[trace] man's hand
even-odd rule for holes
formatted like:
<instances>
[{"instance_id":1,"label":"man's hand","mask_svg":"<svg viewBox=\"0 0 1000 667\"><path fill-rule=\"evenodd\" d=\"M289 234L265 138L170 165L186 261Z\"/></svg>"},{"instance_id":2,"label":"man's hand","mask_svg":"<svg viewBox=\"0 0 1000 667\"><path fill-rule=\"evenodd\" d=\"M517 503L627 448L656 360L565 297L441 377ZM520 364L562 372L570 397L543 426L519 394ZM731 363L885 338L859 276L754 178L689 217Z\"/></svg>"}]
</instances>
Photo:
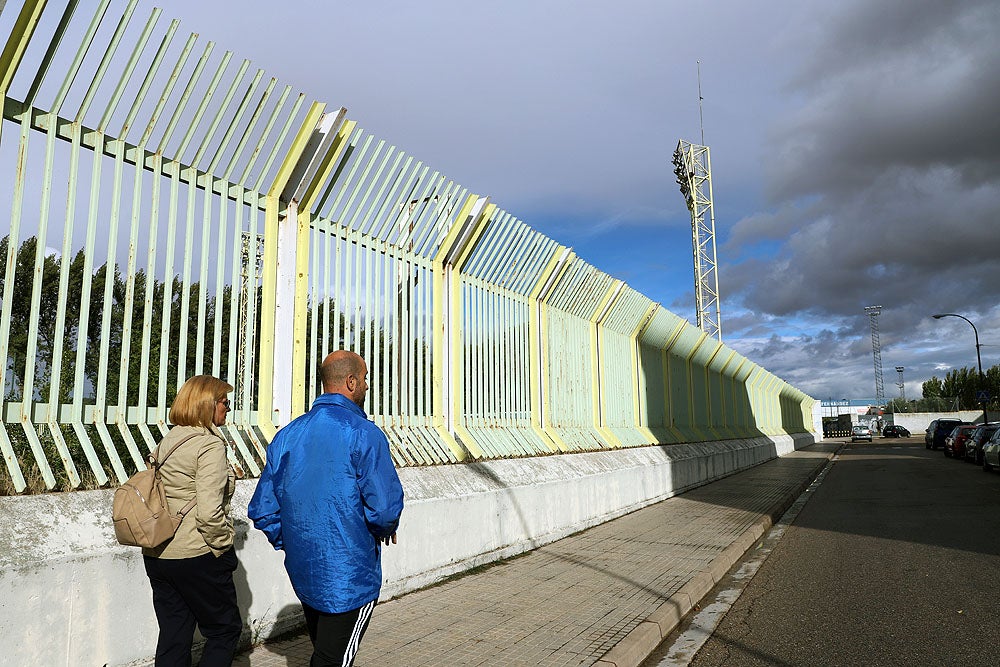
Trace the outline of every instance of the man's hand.
<instances>
[{"instance_id":1,"label":"man's hand","mask_svg":"<svg viewBox=\"0 0 1000 667\"><path fill-rule=\"evenodd\" d=\"M397 544L397 538L396 533L393 533L392 535L388 537L382 538L382 542L386 545L390 544L390 540L392 544Z\"/></svg>"}]
</instances>

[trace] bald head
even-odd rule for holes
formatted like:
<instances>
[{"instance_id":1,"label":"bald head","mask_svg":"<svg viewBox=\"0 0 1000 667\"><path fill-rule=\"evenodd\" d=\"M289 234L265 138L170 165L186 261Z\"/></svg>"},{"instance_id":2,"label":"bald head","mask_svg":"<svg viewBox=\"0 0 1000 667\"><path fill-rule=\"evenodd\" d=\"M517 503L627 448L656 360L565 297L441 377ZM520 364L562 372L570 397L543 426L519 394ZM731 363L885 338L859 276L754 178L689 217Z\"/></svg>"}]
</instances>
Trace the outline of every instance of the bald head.
<instances>
[{"instance_id":1,"label":"bald head","mask_svg":"<svg viewBox=\"0 0 1000 667\"><path fill-rule=\"evenodd\" d=\"M338 350L328 355L322 363L320 368L323 387L325 393L338 393L344 395L360 406L362 405L368 388L366 380L367 372L366 364L361 356L348 350Z\"/></svg>"}]
</instances>

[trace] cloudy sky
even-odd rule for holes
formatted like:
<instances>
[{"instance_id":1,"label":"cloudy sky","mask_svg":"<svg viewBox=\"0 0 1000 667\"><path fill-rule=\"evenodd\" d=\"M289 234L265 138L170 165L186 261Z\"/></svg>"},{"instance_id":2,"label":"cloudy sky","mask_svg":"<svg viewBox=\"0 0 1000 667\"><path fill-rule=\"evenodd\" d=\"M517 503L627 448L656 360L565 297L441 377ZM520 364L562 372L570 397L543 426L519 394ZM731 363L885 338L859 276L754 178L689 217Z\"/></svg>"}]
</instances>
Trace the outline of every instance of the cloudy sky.
<instances>
[{"instance_id":1,"label":"cloudy sky","mask_svg":"<svg viewBox=\"0 0 1000 667\"><path fill-rule=\"evenodd\" d=\"M1000 47L1000 4L993 0L718 1L695 3L670 0L525 0L319 1L177 0L164 13L317 99L348 108L349 117L533 226L685 318L694 320L690 219L672 175L671 154L679 138L700 142L697 64L701 67L705 143L711 147L724 341L816 398L865 398L875 394L870 331L864 305L883 305L880 323L886 397L898 396L896 366L904 366L908 398L919 396L921 382L952 367L975 364L974 334L961 319L932 320L932 312L958 312L978 323L985 367L1000 363L1000 232Z\"/></svg>"}]
</instances>

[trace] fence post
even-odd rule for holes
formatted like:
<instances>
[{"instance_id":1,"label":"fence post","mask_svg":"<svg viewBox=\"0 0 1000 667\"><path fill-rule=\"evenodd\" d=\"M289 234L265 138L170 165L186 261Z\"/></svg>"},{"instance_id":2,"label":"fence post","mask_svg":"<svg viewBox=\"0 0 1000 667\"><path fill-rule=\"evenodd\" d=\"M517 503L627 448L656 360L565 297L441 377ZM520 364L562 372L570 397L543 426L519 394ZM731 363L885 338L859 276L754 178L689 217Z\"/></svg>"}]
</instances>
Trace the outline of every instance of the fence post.
<instances>
[{"instance_id":1,"label":"fence post","mask_svg":"<svg viewBox=\"0 0 1000 667\"><path fill-rule=\"evenodd\" d=\"M529 360L532 415L531 422L533 428L542 440L558 451L566 452L570 449L552 428L549 416L548 355L545 343L546 322L546 301L575 255L569 247L561 246L556 249L529 295Z\"/></svg>"},{"instance_id":2,"label":"fence post","mask_svg":"<svg viewBox=\"0 0 1000 667\"><path fill-rule=\"evenodd\" d=\"M488 198L470 194L461 209L456 222L442 243L433 261L434 288L433 307L434 334L432 363L433 381L433 409L435 429L460 461L470 455L481 459L485 454L460 424L457 417L461 409L462 399L458 392L461 385L462 327L460 288L461 270L482 234L496 206L488 205ZM455 438L456 433L463 437L461 445Z\"/></svg>"},{"instance_id":3,"label":"fence post","mask_svg":"<svg viewBox=\"0 0 1000 667\"><path fill-rule=\"evenodd\" d=\"M262 277L259 377L259 425L267 441L272 440L278 427L287 422L291 413L292 367L295 362L292 354L294 330L293 313L286 312L294 302L294 279L297 226L297 203L283 199L289 184L296 175L301 176L305 170L301 163L308 164L307 151L317 146L315 134L319 131L325 104L313 102L283 160L266 195L264 251Z\"/></svg>"},{"instance_id":4,"label":"fence post","mask_svg":"<svg viewBox=\"0 0 1000 667\"><path fill-rule=\"evenodd\" d=\"M604 380L605 372L601 347L603 343L603 323L620 295L625 284L622 280L614 280L598 303L590 319L591 355L591 379L594 389L592 395L592 406L593 426L611 447L619 449L622 445L620 440L606 425Z\"/></svg>"}]
</instances>

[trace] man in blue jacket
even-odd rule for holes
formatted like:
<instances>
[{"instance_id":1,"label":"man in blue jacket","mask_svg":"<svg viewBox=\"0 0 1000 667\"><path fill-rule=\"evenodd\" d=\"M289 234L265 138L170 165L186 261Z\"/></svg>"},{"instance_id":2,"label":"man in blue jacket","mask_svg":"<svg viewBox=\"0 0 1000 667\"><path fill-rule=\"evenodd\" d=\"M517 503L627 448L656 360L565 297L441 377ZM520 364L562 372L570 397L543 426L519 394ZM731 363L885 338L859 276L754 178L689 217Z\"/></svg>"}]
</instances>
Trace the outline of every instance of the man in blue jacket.
<instances>
[{"instance_id":1,"label":"man in blue jacket","mask_svg":"<svg viewBox=\"0 0 1000 667\"><path fill-rule=\"evenodd\" d=\"M276 549L285 551L285 566L294 589L302 605L314 651L310 666L352 665L381 588L380 544L396 543L396 532L403 507L403 491L393 464L385 435L366 415L362 408L367 389L367 367L361 356L342 349L327 356L320 367L324 393L315 399L311 410L281 429L268 447L266 464L248 507L248 516Z\"/></svg>"}]
</instances>

